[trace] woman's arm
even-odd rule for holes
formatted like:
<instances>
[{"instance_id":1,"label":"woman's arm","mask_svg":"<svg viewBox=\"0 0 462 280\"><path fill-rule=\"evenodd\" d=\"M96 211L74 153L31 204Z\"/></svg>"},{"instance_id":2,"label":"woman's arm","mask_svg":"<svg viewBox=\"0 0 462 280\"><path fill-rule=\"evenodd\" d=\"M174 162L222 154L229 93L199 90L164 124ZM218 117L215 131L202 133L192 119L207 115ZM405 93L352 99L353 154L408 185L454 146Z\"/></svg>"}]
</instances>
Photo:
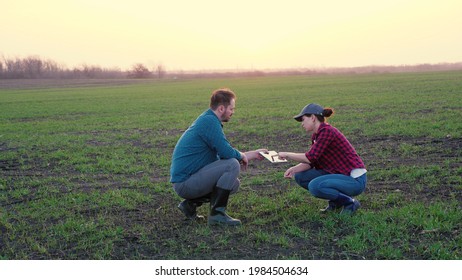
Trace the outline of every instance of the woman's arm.
<instances>
[{"instance_id":1,"label":"woman's arm","mask_svg":"<svg viewBox=\"0 0 462 280\"><path fill-rule=\"evenodd\" d=\"M311 165L306 163L301 163L288 169L286 171L284 174L284 177L287 178L293 178L293 176L297 173L311 169Z\"/></svg>"},{"instance_id":2,"label":"woman's arm","mask_svg":"<svg viewBox=\"0 0 462 280\"><path fill-rule=\"evenodd\" d=\"M283 152L279 152L277 156L281 159L288 159L302 163L306 163L309 164L310 162L304 153L299 153Z\"/></svg>"}]
</instances>

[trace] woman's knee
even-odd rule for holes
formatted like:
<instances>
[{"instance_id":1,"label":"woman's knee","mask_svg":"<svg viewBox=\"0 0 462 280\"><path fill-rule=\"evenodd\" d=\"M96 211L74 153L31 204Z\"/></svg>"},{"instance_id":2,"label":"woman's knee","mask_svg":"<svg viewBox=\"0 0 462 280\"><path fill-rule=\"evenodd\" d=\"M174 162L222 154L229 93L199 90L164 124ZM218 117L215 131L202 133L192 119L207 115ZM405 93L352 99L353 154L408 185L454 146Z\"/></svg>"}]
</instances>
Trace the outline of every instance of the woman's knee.
<instances>
[{"instance_id":1,"label":"woman's knee","mask_svg":"<svg viewBox=\"0 0 462 280\"><path fill-rule=\"evenodd\" d=\"M304 181L304 175L303 177L302 173L297 173L294 175L294 179L297 184L305 189L309 188L307 183L305 179Z\"/></svg>"},{"instance_id":2,"label":"woman's knee","mask_svg":"<svg viewBox=\"0 0 462 280\"><path fill-rule=\"evenodd\" d=\"M308 186L308 189L311 194L315 197L319 197L321 193L319 189L319 185L317 184L315 184L311 182L310 183Z\"/></svg>"},{"instance_id":3,"label":"woman's knee","mask_svg":"<svg viewBox=\"0 0 462 280\"><path fill-rule=\"evenodd\" d=\"M323 183L325 183L324 180L318 179L319 180L315 179L311 181L310 182L308 185L308 189L309 191L314 197L323 198L325 194L325 190L323 188Z\"/></svg>"}]
</instances>

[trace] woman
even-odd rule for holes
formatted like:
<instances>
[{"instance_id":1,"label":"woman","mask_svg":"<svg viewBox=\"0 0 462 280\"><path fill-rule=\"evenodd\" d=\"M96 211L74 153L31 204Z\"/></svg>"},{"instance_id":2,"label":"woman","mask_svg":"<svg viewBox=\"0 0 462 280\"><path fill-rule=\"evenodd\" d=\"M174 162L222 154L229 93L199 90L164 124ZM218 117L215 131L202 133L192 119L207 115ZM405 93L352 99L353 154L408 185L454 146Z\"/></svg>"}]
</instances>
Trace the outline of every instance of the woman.
<instances>
[{"instance_id":1,"label":"woman","mask_svg":"<svg viewBox=\"0 0 462 280\"><path fill-rule=\"evenodd\" d=\"M308 132L312 133L311 139L312 143L310 150L305 153L278 152L278 156L282 159L288 159L299 162L299 164L290 168L284 173L284 177L289 178L294 178L299 185L309 190L312 195L316 197L328 200L328 207L320 211L327 212L342 208L341 213L351 215L360 207L360 203L352 197L359 195L365 190L367 179L365 166L362 160L356 152L354 148L340 131L326 122L326 119L330 117L335 112L330 108L324 108L317 104L312 103L304 107L299 115L295 116L294 119L302 123L302 127Z\"/></svg>"}]
</instances>

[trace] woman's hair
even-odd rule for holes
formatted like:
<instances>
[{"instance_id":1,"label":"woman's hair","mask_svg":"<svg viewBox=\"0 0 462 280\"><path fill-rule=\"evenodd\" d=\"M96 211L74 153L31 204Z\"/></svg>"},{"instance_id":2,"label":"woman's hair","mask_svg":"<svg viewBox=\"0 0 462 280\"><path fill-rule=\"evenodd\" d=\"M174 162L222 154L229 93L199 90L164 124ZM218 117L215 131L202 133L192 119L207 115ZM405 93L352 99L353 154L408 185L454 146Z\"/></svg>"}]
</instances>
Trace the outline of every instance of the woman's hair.
<instances>
[{"instance_id":1,"label":"woman's hair","mask_svg":"<svg viewBox=\"0 0 462 280\"><path fill-rule=\"evenodd\" d=\"M234 92L227 88L222 88L214 91L211 96L210 103L210 108L213 110L217 109L220 105L225 105L223 106L228 107L230 104L232 99L236 99L236 94L235 96Z\"/></svg>"},{"instance_id":2,"label":"woman's hair","mask_svg":"<svg viewBox=\"0 0 462 280\"><path fill-rule=\"evenodd\" d=\"M334 113L334 109L332 108L324 108L323 111L322 115L315 115L318 120L323 123L324 122L325 122L327 118L331 117Z\"/></svg>"}]
</instances>

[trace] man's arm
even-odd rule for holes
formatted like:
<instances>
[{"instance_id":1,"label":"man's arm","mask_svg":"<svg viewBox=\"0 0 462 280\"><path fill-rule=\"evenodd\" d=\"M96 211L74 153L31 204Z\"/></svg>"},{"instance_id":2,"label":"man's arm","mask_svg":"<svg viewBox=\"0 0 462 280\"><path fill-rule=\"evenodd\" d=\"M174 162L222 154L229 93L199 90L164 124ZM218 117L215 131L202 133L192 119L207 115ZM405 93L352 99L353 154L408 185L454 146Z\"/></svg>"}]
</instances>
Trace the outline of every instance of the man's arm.
<instances>
[{"instance_id":1,"label":"man's arm","mask_svg":"<svg viewBox=\"0 0 462 280\"><path fill-rule=\"evenodd\" d=\"M257 159L260 160L264 159L264 157L259 153L261 152L265 153L269 151L266 149L259 149L257 150L245 152L241 152L241 157L242 157L241 161L243 165L243 167L244 171L247 167L249 161Z\"/></svg>"},{"instance_id":2,"label":"man's arm","mask_svg":"<svg viewBox=\"0 0 462 280\"><path fill-rule=\"evenodd\" d=\"M242 153L237 150L238 149L233 148L226 138L220 123L216 119L209 116L208 119L204 120L200 123L201 127L201 136L208 146L218 154L220 158L227 159L231 158L235 158L242 161Z\"/></svg>"},{"instance_id":3,"label":"man's arm","mask_svg":"<svg viewBox=\"0 0 462 280\"><path fill-rule=\"evenodd\" d=\"M268 153L268 150L266 149L258 149L256 150L245 152L245 154L248 160L253 160L255 159L262 160L265 158L259 153Z\"/></svg>"}]
</instances>

